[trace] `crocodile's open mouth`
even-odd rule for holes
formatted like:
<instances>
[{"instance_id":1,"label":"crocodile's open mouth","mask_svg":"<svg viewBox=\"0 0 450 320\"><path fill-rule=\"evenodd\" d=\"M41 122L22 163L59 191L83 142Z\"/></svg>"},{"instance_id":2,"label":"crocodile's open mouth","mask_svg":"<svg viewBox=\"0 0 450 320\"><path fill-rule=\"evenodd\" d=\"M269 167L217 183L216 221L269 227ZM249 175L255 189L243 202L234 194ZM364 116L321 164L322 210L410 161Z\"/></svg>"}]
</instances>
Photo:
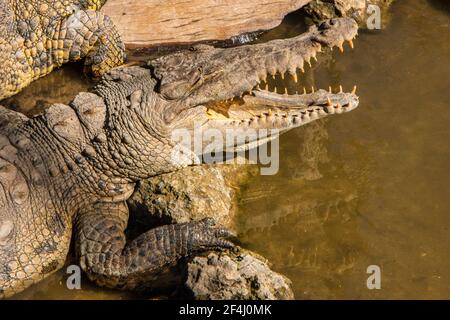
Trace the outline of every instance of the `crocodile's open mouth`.
<instances>
[{"instance_id":1,"label":"crocodile's open mouth","mask_svg":"<svg viewBox=\"0 0 450 320\"><path fill-rule=\"evenodd\" d=\"M344 92L342 85L336 88L329 86L327 90L312 87L308 88L301 84L301 78L305 71L305 64L312 69L312 60L317 61L316 55L323 50L319 44L309 51L310 54L305 56L295 68L278 68L274 67L265 74L259 75L258 79L252 89L230 99L209 103L207 110L208 118L212 121L231 121L235 124L244 124L251 127L253 123L256 127L275 127L281 129L302 125L319 118L334 114L339 114L351 111L359 105L359 99L356 93L356 84L349 92ZM344 41L335 44L340 51L344 53ZM353 50L353 37L345 39Z\"/></svg>"},{"instance_id":2,"label":"crocodile's open mouth","mask_svg":"<svg viewBox=\"0 0 450 320\"><path fill-rule=\"evenodd\" d=\"M300 125L330 114L337 114L349 111L358 106L358 99L355 88L346 93L340 88L332 90L317 90L313 88L304 88L300 83L306 67L310 66L320 52L338 47L343 52L345 42L353 49L353 40L357 34L358 27L355 21L349 18L338 18L325 21L318 25L311 26L305 33L293 38L274 40L268 42L225 49L202 45L194 47L190 51L177 53L150 61L149 65L157 82L157 92L166 100L176 102L177 107L171 108L166 119L174 119L184 110L206 105L207 118L212 122L233 121L232 125L240 124L247 126L272 127L282 129Z\"/></svg>"}]
</instances>

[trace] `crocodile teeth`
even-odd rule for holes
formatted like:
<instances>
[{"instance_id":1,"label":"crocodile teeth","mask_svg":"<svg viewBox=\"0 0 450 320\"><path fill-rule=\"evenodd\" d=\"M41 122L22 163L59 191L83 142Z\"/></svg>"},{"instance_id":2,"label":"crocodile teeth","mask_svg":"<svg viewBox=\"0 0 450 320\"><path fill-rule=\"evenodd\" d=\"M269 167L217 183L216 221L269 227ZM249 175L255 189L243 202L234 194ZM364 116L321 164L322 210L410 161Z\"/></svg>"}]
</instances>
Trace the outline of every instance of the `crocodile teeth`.
<instances>
[{"instance_id":1,"label":"crocodile teeth","mask_svg":"<svg viewBox=\"0 0 450 320\"><path fill-rule=\"evenodd\" d=\"M352 39L351 39L347 41L349 42L349 44L352 49L354 48L354 45Z\"/></svg>"},{"instance_id":2,"label":"crocodile teeth","mask_svg":"<svg viewBox=\"0 0 450 320\"><path fill-rule=\"evenodd\" d=\"M262 81L266 82L267 78L267 74L265 73L264 73L261 78Z\"/></svg>"}]
</instances>

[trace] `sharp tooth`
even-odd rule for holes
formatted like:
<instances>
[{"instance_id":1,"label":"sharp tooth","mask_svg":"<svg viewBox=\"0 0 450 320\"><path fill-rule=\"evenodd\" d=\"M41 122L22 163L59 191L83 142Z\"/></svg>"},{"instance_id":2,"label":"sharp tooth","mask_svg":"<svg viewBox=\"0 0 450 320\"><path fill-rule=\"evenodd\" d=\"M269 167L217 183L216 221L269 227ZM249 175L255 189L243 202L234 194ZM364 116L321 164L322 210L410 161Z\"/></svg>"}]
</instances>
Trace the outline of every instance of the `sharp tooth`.
<instances>
[{"instance_id":1,"label":"sharp tooth","mask_svg":"<svg viewBox=\"0 0 450 320\"><path fill-rule=\"evenodd\" d=\"M339 50L343 53L344 52L343 43L343 42L338 45Z\"/></svg>"},{"instance_id":2,"label":"sharp tooth","mask_svg":"<svg viewBox=\"0 0 450 320\"><path fill-rule=\"evenodd\" d=\"M267 73L270 74L273 78L274 76L275 75L277 71L276 72L276 68L274 68L273 66L269 68Z\"/></svg>"},{"instance_id":3,"label":"sharp tooth","mask_svg":"<svg viewBox=\"0 0 450 320\"><path fill-rule=\"evenodd\" d=\"M268 111L268 116L272 116L273 114L272 110L270 108Z\"/></svg>"},{"instance_id":4,"label":"sharp tooth","mask_svg":"<svg viewBox=\"0 0 450 320\"><path fill-rule=\"evenodd\" d=\"M343 93L343 88L341 84L339 87L340 92L339 90L339 93Z\"/></svg>"},{"instance_id":5,"label":"sharp tooth","mask_svg":"<svg viewBox=\"0 0 450 320\"><path fill-rule=\"evenodd\" d=\"M266 84L265 89L267 91L269 91L269 87L268 84Z\"/></svg>"},{"instance_id":6,"label":"sharp tooth","mask_svg":"<svg viewBox=\"0 0 450 320\"><path fill-rule=\"evenodd\" d=\"M283 81L285 77L285 73L283 72L281 72L281 78Z\"/></svg>"},{"instance_id":7,"label":"sharp tooth","mask_svg":"<svg viewBox=\"0 0 450 320\"><path fill-rule=\"evenodd\" d=\"M295 91L295 94L298 95L298 91Z\"/></svg>"},{"instance_id":8,"label":"sharp tooth","mask_svg":"<svg viewBox=\"0 0 450 320\"><path fill-rule=\"evenodd\" d=\"M277 93L277 87L274 88L274 93Z\"/></svg>"},{"instance_id":9,"label":"sharp tooth","mask_svg":"<svg viewBox=\"0 0 450 320\"><path fill-rule=\"evenodd\" d=\"M332 89L330 85L329 88L329 93L332 93Z\"/></svg>"},{"instance_id":10,"label":"sharp tooth","mask_svg":"<svg viewBox=\"0 0 450 320\"><path fill-rule=\"evenodd\" d=\"M285 90L285 95L288 95L288 91L286 87Z\"/></svg>"},{"instance_id":11,"label":"sharp tooth","mask_svg":"<svg viewBox=\"0 0 450 320\"><path fill-rule=\"evenodd\" d=\"M273 80L275 80L275 74L270 75L272 76Z\"/></svg>"},{"instance_id":12,"label":"sharp tooth","mask_svg":"<svg viewBox=\"0 0 450 320\"><path fill-rule=\"evenodd\" d=\"M304 64L303 60L302 60L299 65L298 67L303 73L304 71Z\"/></svg>"},{"instance_id":13,"label":"sharp tooth","mask_svg":"<svg viewBox=\"0 0 450 320\"><path fill-rule=\"evenodd\" d=\"M354 48L354 45L352 39L351 39L347 41L349 42L349 44L352 49Z\"/></svg>"},{"instance_id":14,"label":"sharp tooth","mask_svg":"<svg viewBox=\"0 0 450 320\"><path fill-rule=\"evenodd\" d=\"M312 86L312 93L316 92L315 91L314 86Z\"/></svg>"},{"instance_id":15,"label":"sharp tooth","mask_svg":"<svg viewBox=\"0 0 450 320\"><path fill-rule=\"evenodd\" d=\"M294 80L295 83L299 82L298 81L298 77L296 73L294 74L292 74L292 76Z\"/></svg>"},{"instance_id":16,"label":"sharp tooth","mask_svg":"<svg viewBox=\"0 0 450 320\"><path fill-rule=\"evenodd\" d=\"M356 94L357 86L356 85L353 87L352 94Z\"/></svg>"},{"instance_id":17,"label":"sharp tooth","mask_svg":"<svg viewBox=\"0 0 450 320\"><path fill-rule=\"evenodd\" d=\"M267 74L264 74L261 78L262 81L266 82L267 78Z\"/></svg>"},{"instance_id":18,"label":"sharp tooth","mask_svg":"<svg viewBox=\"0 0 450 320\"><path fill-rule=\"evenodd\" d=\"M330 97L327 97L327 100L328 106L332 106L332 103Z\"/></svg>"},{"instance_id":19,"label":"sharp tooth","mask_svg":"<svg viewBox=\"0 0 450 320\"><path fill-rule=\"evenodd\" d=\"M303 87L303 94L306 94L307 92L305 87Z\"/></svg>"}]
</instances>

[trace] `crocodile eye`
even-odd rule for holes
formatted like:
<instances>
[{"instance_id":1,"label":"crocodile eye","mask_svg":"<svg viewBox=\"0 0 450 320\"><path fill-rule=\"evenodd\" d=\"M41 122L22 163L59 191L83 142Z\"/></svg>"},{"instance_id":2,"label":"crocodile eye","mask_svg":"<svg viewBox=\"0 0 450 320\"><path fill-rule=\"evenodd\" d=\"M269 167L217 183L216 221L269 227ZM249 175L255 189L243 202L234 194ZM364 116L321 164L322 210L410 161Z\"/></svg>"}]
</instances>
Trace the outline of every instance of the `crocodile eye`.
<instances>
[{"instance_id":1,"label":"crocodile eye","mask_svg":"<svg viewBox=\"0 0 450 320\"><path fill-rule=\"evenodd\" d=\"M0 245L5 245L8 239L12 234L12 231L14 226L12 221L10 220L0 220Z\"/></svg>"},{"instance_id":2,"label":"crocodile eye","mask_svg":"<svg viewBox=\"0 0 450 320\"><path fill-rule=\"evenodd\" d=\"M165 63L166 67L167 65L169 69L170 68L174 69L180 66L184 61L184 60L183 56L179 55L174 55L166 58Z\"/></svg>"}]
</instances>

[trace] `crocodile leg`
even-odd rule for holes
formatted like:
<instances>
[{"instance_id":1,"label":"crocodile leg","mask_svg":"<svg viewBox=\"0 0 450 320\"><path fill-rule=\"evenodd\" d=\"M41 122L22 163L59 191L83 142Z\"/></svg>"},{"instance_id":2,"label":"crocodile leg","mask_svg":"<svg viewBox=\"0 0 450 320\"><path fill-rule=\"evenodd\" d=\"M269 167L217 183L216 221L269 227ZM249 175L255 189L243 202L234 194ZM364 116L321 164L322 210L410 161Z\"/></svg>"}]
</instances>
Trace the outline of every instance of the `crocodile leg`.
<instances>
[{"instance_id":1,"label":"crocodile leg","mask_svg":"<svg viewBox=\"0 0 450 320\"><path fill-rule=\"evenodd\" d=\"M119 203L98 203L80 211L76 221L76 249L81 267L87 274L90 279L103 286L125 289L134 289L146 286L159 274L168 267L175 265L178 259L200 251L233 247L232 243L221 238L228 237L232 234L226 229L213 227L212 219L207 219L196 222L181 224L166 225L149 230L132 241L127 243L124 231L127 225L128 215L128 209L125 202Z\"/></svg>"},{"instance_id":2,"label":"crocodile leg","mask_svg":"<svg viewBox=\"0 0 450 320\"><path fill-rule=\"evenodd\" d=\"M100 76L105 72L112 68L122 64L125 59L125 49L119 35L110 18L97 11L91 10L80 10L65 18L61 24L60 31L56 35L57 44L63 43L62 51L57 50L55 56L59 65L68 61L77 61L85 56L85 72L89 73L96 77Z\"/></svg>"},{"instance_id":3,"label":"crocodile leg","mask_svg":"<svg viewBox=\"0 0 450 320\"><path fill-rule=\"evenodd\" d=\"M97 11L91 10L79 10L61 20L57 20L49 27L37 26L38 31L45 34L39 39L27 29L22 32L21 36L5 41L0 36L0 61L5 61L4 68L0 70L0 82L2 86L0 90L0 100L17 93L33 81L48 74L55 68L67 62L74 62L85 58L85 72L97 78L112 68L121 65L126 58L124 46L110 18Z\"/></svg>"}]
</instances>

